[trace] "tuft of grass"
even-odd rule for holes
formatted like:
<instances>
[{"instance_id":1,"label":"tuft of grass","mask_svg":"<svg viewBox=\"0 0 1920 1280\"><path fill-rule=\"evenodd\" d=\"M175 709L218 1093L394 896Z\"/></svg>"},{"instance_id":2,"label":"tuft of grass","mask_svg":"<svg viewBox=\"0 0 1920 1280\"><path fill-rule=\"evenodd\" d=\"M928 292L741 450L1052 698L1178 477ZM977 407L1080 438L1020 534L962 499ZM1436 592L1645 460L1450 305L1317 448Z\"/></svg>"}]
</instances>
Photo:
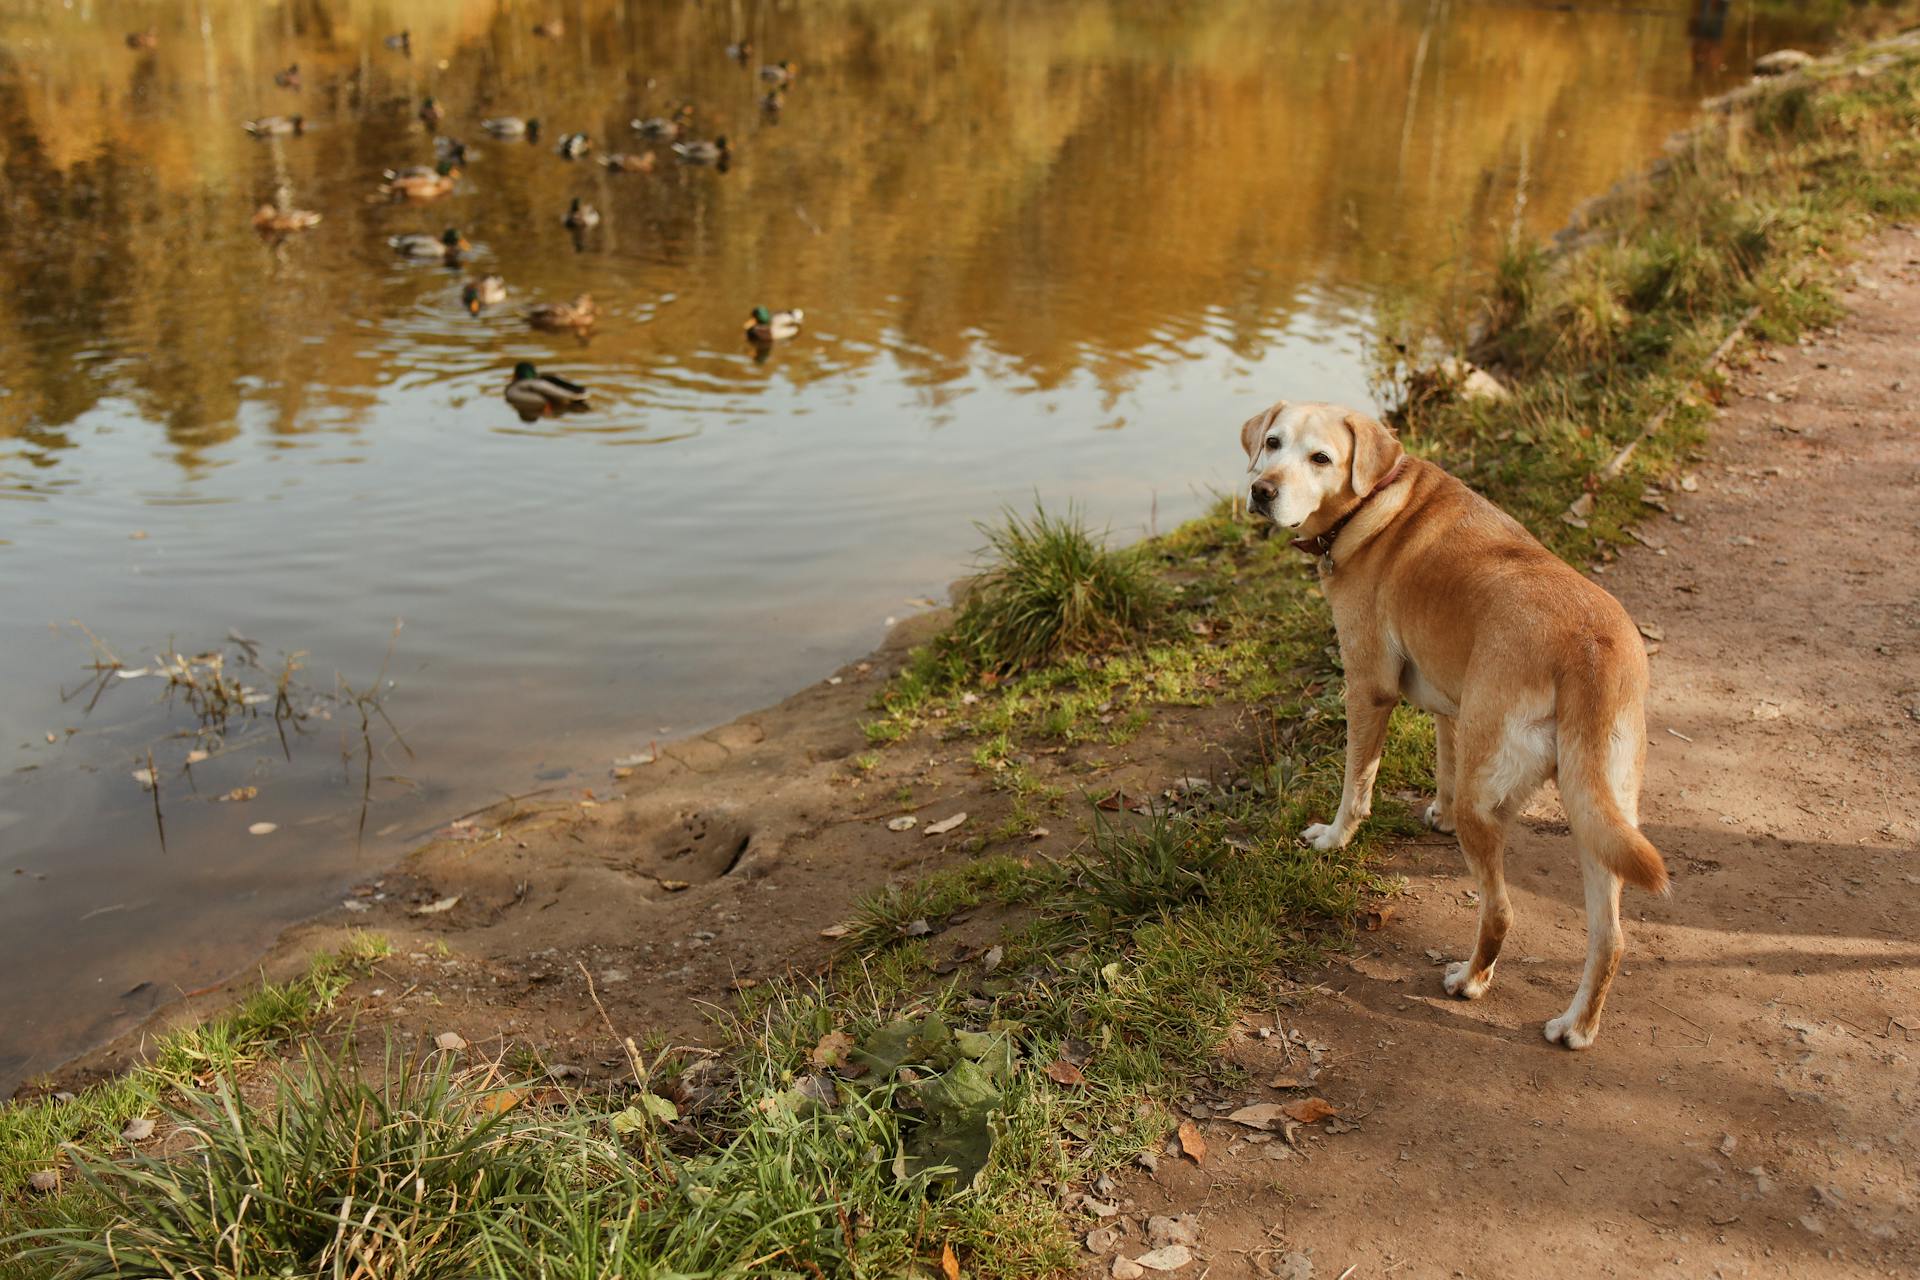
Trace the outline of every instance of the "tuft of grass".
<instances>
[{"instance_id":1,"label":"tuft of grass","mask_svg":"<svg viewBox=\"0 0 1920 1280\"><path fill-rule=\"evenodd\" d=\"M1164 588L1137 550L1113 550L1087 528L1074 509L1055 517L1038 504L1030 518L1006 511L1000 524L979 526L987 539L980 571L951 627L935 645L949 671L1002 676L1033 669L1071 657L1109 652L1139 644L1164 605Z\"/></svg>"}]
</instances>

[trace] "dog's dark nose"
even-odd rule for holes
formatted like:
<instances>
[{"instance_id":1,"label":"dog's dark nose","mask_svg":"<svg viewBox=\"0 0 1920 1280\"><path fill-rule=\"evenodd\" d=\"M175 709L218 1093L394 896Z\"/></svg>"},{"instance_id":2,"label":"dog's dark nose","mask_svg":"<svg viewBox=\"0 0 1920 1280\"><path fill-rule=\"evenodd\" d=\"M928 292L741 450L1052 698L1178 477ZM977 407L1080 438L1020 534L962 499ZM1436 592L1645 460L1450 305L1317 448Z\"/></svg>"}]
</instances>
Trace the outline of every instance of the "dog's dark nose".
<instances>
[{"instance_id":1,"label":"dog's dark nose","mask_svg":"<svg viewBox=\"0 0 1920 1280\"><path fill-rule=\"evenodd\" d=\"M1252 482L1251 493L1252 504L1257 507L1263 507L1269 505L1277 496L1277 486L1271 481L1263 479Z\"/></svg>"}]
</instances>

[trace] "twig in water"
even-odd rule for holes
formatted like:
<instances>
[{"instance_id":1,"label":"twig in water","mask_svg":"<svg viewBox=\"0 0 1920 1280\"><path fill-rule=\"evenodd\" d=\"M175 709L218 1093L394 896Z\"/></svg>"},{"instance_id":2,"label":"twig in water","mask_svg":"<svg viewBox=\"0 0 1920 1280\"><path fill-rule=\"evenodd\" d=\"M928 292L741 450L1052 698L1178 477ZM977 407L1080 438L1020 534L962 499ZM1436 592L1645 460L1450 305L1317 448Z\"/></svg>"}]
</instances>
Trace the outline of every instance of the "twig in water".
<instances>
[{"instance_id":1,"label":"twig in water","mask_svg":"<svg viewBox=\"0 0 1920 1280\"><path fill-rule=\"evenodd\" d=\"M157 831L162 851L166 852L166 843L159 796L160 782L151 749L146 751L147 775L152 796Z\"/></svg>"}]
</instances>

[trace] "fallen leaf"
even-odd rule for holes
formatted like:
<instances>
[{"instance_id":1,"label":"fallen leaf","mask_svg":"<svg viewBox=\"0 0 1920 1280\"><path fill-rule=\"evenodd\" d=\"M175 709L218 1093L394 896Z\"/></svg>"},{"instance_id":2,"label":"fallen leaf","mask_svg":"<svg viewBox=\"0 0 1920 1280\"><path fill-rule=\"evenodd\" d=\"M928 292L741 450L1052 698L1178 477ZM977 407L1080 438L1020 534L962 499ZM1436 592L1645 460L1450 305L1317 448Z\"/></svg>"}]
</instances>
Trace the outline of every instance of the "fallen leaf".
<instances>
[{"instance_id":1,"label":"fallen leaf","mask_svg":"<svg viewBox=\"0 0 1920 1280\"><path fill-rule=\"evenodd\" d=\"M1679 481L1679 487L1685 492L1696 492L1700 486L1696 473L1690 473L1681 477Z\"/></svg>"},{"instance_id":2,"label":"fallen leaf","mask_svg":"<svg viewBox=\"0 0 1920 1280\"><path fill-rule=\"evenodd\" d=\"M130 1120L122 1131L121 1138L130 1143L143 1141L151 1137L155 1130L155 1123L151 1118L137 1117Z\"/></svg>"},{"instance_id":3,"label":"fallen leaf","mask_svg":"<svg viewBox=\"0 0 1920 1280\"><path fill-rule=\"evenodd\" d=\"M901 832L913 829L918 823L917 817L910 815L904 815L889 820L886 825L890 831Z\"/></svg>"},{"instance_id":4,"label":"fallen leaf","mask_svg":"<svg viewBox=\"0 0 1920 1280\"><path fill-rule=\"evenodd\" d=\"M194 749L188 753L185 762L187 765L191 765L203 762L209 758L210 753L203 749Z\"/></svg>"},{"instance_id":5,"label":"fallen leaf","mask_svg":"<svg viewBox=\"0 0 1920 1280\"><path fill-rule=\"evenodd\" d=\"M924 918L916 918L900 928L900 936L908 938L926 936L932 932L932 928L929 922Z\"/></svg>"},{"instance_id":6,"label":"fallen leaf","mask_svg":"<svg viewBox=\"0 0 1920 1280\"><path fill-rule=\"evenodd\" d=\"M549 1065L546 1070L546 1077L556 1082L560 1082L571 1079L584 1079L587 1073L579 1066L567 1063L555 1063Z\"/></svg>"},{"instance_id":7,"label":"fallen leaf","mask_svg":"<svg viewBox=\"0 0 1920 1280\"><path fill-rule=\"evenodd\" d=\"M620 757L613 760L612 765L616 768L630 768L653 764L658 758L657 752L651 752L645 755L637 754Z\"/></svg>"},{"instance_id":8,"label":"fallen leaf","mask_svg":"<svg viewBox=\"0 0 1920 1280\"><path fill-rule=\"evenodd\" d=\"M492 1115L503 1114L524 1102L529 1096L528 1091L513 1089L503 1089L484 1094L479 1101L478 1108L483 1114Z\"/></svg>"},{"instance_id":9,"label":"fallen leaf","mask_svg":"<svg viewBox=\"0 0 1920 1280\"><path fill-rule=\"evenodd\" d=\"M258 796L258 788L254 786L246 786L233 789L217 798L221 802L246 802Z\"/></svg>"},{"instance_id":10,"label":"fallen leaf","mask_svg":"<svg viewBox=\"0 0 1920 1280\"><path fill-rule=\"evenodd\" d=\"M1275 1103L1259 1103L1237 1109L1226 1117L1228 1121L1250 1128L1266 1131L1273 1130L1278 1122L1289 1113L1286 1107Z\"/></svg>"},{"instance_id":11,"label":"fallen leaf","mask_svg":"<svg viewBox=\"0 0 1920 1280\"><path fill-rule=\"evenodd\" d=\"M1002 946L996 945L987 950L981 958L982 970L983 974L992 974L1000 965L1004 956L1004 950Z\"/></svg>"},{"instance_id":12,"label":"fallen leaf","mask_svg":"<svg viewBox=\"0 0 1920 1280\"><path fill-rule=\"evenodd\" d=\"M278 830L278 824L270 822L263 821L251 824L248 829L249 833L256 836L271 834Z\"/></svg>"},{"instance_id":13,"label":"fallen leaf","mask_svg":"<svg viewBox=\"0 0 1920 1280\"><path fill-rule=\"evenodd\" d=\"M461 900L460 894L448 897L444 897L424 906L415 908L412 913L416 915L432 915L444 913L453 909Z\"/></svg>"},{"instance_id":14,"label":"fallen leaf","mask_svg":"<svg viewBox=\"0 0 1920 1280\"><path fill-rule=\"evenodd\" d=\"M1303 1124L1310 1124L1330 1116L1338 1114L1338 1108L1330 1104L1320 1097L1314 1096L1286 1104L1282 1110L1287 1116Z\"/></svg>"},{"instance_id":15,"label":"fallen leaf","mask_svg":"<svg viewBox=\"0 0 1920 1280\"><path fill-rule=\"evenodd\" d=\"M30 1175L28 1179L28 1184L33 1191L41 1193L50 1193L58 1189L62 1178L57 1170L39 1170Z\"/></svg>"},{"instance_id":16,"label":"fallen leaf","mask_svg":"<svg viewBox=\"0 0 1920 1280\"><path fill-rule=\"evenodd\" d=\"M632 776L634 772L633 767L623 766L616 766L611 771L612 777L616 780L623 780Z\"/></svg>"},{"instance_id":17,"label":"fallen leaf","mask_svg":"<svg viewBox=\"0 0 1920 1280\"><path fill-rule=\"evenodd\" d=\"M446 1031L439 1034L436 1038L436 1046L441 1050L449 1052L457 1052L468 1048L468 1042L456 1032Z\"/></svg>"},{"instance_id":18,"label":"fallen leaf","mask_svg":"<svg viewBox=\"0 0 1920 1280\"><path fill-rule=\"evenodd\" d=\"M1061 1057L1043 1068L1045 1074L1056 1083L1065 1086L1085 1086L1087 1081L1081 1069Z\"/></svg>"},{"instance_id":19,"label":"fallen leaf","mask_svg":"<svg viewBox=\"0 0 1920 1280\"><path fill-rule=\"evenodd\" d=\"M946 1280L960 1280L961 1272L957 1257L950 1243L945 1243L942 1248L941 1263L942 1273Z\"/></svg>"},{"instance_id":20,"label":"fallen leaf","mask_svg":"<svg viewBox=\"0 0 1920 1280\"><path fill-rule=\"evenodd\" d=\"M822 938L835 940L847 937L852 931L851 926L844 924L837 924L821 929L818 935Z\"/></svg>"},{"instance_id":21,"label":"fallen leaf","mask_svg":"<svg viewBox=\"0 0 1920 1280\"><path fill-rule=\"evenodd\" d=\"M1051 834L1049 828L1042 826L1037 826L1028 832L1029 838L1037 841L1045 838Z\"/></svg>"},{"instance_id":22,"label":"fallen leaf","mask_svg":"<svg viewBox=\"0 0 1920 1280\"><path fill-rule=\"evenodd\" d=\"M1181 1122L1178 1129L1178 1140L1183 1154L1190 1158L1197 1164L1203 1164L1207 1151L1207 1146L1196 1124L1190 1120Z\"/></svg>"},{"instance_id":23,"label":"fallen leaf","mask_svg":"<svg viewBox=\"0 0 1920 1280\"><path fill-rule=\"evenodd\" d=\"M1637 624L1638 630L1646 639L1659 642L1664 640L1664 632L1662 627L1654 623L1643 622Z\"/></svg>"},{"instance_id":24,"label":"fallen leaf","mask_svg":"<svg viewBox=\"0 0 1920 1280\"><path fill-rule=\"evenodd\" d=\"M675 893L685 891L691 887L691 883L686 881L670 879L662 879L658 881L664 892Z\"/></svg>"},{"instance_id":25,"label":"fallen leaf","mask_svg":"<svg viewBox=\"0 0 1920 1280\"><path fill-rule=\"evenodd\" d=\"M114 672L118 679L131 679L143 677L151 674L146 667L131 669L119 669Z\"/></svg>"},{"instance_id":26,"label":"fallen leaf","mask_svg":"<svg viewBox=\"0 0 1920 1280\"><path fill-rule=\"evenodd\" d=\"M1290 1089L1300 1087L1302 1082L1296 1075L1280 1074L1270 1078L1269 1087L1275 1089Z\"/></svg>"},{"instance_id":27,"label":"fallen leaf","mask_svg":"<svg viewBox=\"0 0 1920 1280\"><path fill-rule=\"evenodd\" d=\"M930 824L925 828L924 835L929 837L942 835L957 828L967 820L968 814L963 811L941 821Z\"/></svg>"},{"instance_id":28,"label":"fallen leaf","mask_svg":"<svg viewBox=\"0 0 1920 1280\"><path fill-rule=\"evenodd\" d=\"M1366 910L1364 914L1364 926L1367 931L1376 931L1380 929L1398 913L1399 908L1390 904L1380 904Z\"/></svg>"},{"instance_id":29,"label":"fallen leaf","mask_svg":"<svg viewBox=\"0 0 1920 1280\"><path fill-rule=\"evenodd\" d=\"M1174 1271L1186 1267L1194 1260L1190 1247L1182 1244L1173 1244L1140 1255L1133 1260L1137 1266L1155 1271Z\"/></svg>"},{"instance_id":30,"label":"fallen leaf","mask_svg":"<svg viewBox=\"0 0 1920 1280\"><path fill-rule=\"evenodd\" d=\"M823 1036L809 1054L810 1061L816 1067L824 1069L836 1068L845 1065L854 1046L853 1038L843 1031L833 1031Z\"/></svg>"}]
</instances>

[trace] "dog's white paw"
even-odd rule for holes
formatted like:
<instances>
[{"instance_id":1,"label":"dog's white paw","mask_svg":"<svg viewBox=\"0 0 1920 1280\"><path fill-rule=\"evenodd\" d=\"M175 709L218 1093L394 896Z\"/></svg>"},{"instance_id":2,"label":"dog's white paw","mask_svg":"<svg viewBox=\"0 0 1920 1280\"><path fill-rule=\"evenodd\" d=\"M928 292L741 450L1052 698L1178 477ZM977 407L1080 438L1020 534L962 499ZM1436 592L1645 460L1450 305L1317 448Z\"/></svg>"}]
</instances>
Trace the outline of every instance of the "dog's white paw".
<instances>
[{"instance_id":1,"label":"dog's white paw","mask_svg":"<svg viewBox=\"0 0 1920 1280\"><path fill-rule=\"evenodd\" d=\"M1448 994L1464 1000L1473 1000L1483 995L1490 985L1492 974L1491 968L1477 978L1472 975L1469 960L1449 964L1443 974L1443 986Z\"/></svg>"},{"instance_id":2,"label":"dog's white paw","mask_svg":"<svg viewBox=\"0 0 1920 1280\"><path fill-rule=\"evenodd\" d=\"M1301 834L1301 840L1320 851L1329 851L1343 847L1347 842L1347 837L1342 835L1333 824L1313 824L1304 829Z\"/></svg>"},{"instance_id":3,"label":"dog's white paw","mask_svg":"<svg viewBox=\"0 0 1920 1280\"><path fill-rule=\"evenodd\" d=\"M1439 832L1450 834L1455 832L1455 825L1450 815L1443 819L1438 801L1437 800L1429 804L1423 815L1423 820L1428 827Z\"/></svg>"},{"instance_id":4,"label":"dog's white paw","mask_svg":"<svg viewBox=\"0 0 1920 1280\"><path fill-rule=\"evenodd\" d=\"M1570 1010L1559 1017L1549 1021L1543 1027L1544 1038L1549 1042L1562 1045L1568 1049L1577 1051L1586 1049L1594 1042L1595 1034L1579 1032L1576 1025L1577 1020L1574 1011Z\"/></svg>"}]
</instances>

